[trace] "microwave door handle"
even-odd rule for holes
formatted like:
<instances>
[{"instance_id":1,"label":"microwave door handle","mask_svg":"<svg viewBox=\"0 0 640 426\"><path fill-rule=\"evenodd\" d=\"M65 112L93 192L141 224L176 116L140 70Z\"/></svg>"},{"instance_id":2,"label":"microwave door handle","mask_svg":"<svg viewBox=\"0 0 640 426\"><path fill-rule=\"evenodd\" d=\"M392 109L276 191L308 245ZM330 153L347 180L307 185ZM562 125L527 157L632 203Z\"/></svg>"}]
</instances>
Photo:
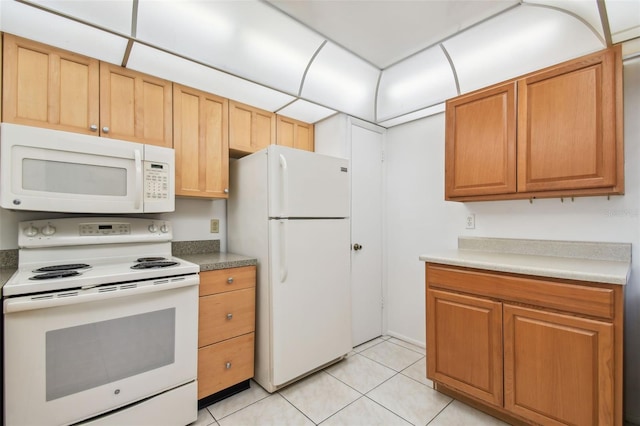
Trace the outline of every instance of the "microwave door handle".
<instances>
[{"instance_id":1,"label":"microwave door handle","mask_svg":"<svg viewBox=\"0 0 640 426\"><path fill-rule=\"evenodd\" d=\"M143 181L142 158L140 149L134 149L135 169L135 200L134 209L139 210L141 206L142 199L143 193Z\"/></svg>"}]
</instances>

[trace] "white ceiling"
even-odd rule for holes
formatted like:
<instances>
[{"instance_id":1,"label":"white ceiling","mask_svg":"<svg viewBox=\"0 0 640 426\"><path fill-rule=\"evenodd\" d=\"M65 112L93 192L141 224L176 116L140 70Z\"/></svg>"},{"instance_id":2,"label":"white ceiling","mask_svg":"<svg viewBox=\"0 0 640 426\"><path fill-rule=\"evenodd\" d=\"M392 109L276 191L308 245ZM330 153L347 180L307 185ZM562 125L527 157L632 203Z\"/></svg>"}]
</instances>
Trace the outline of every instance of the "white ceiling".
<instances>
[{"instance_id":1,"label":"white ceiling","mask_svg":"<svg viewBox=\"0 0 640 426\"><path fill-rule=\"evenodd\" d=\"M331 0L266 0L278 9L380 69L384 69L444 40L457 33L519 4L518 0Z\"/></svg>"},{"instance_id":2,"label":"white ceiling","mask_svg":"<svg viewBox=\"0 0 640 426\"><path fill-rule=\"evenodd\" d=\"M442 111L445 99L595 51L620 41L640 52L640 0L82 0L0 0L0 30L177 82L307 122L316 122L339 111L387 128Z\"/></svg>"}]
</instances>

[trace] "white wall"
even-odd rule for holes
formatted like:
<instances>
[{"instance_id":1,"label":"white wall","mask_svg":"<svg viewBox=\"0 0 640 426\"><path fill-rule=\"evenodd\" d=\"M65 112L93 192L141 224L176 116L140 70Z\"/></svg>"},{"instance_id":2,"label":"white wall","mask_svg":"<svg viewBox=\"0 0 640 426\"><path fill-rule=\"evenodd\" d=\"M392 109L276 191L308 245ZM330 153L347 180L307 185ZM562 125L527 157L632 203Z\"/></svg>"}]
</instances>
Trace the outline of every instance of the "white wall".
<instances>
[{"instance_id":1,"label":"white wall","mask_svg":"<svg viewBox=\"0 0 640 426\"><path fill-rule=\"evenodd\" d=\"M640 342L640 257L640 169L637 164L640 152L640 57L624 63L625 126L625 195L612 197L588 197L571 199L537 199L531 204L526 200L462 203L444 202L444 113L390 129L386 137L387 208L387 272L388 300L386 304L389 334L425 343L424 276L424 265L418 261L418 255L440 248L455 248L459 235L564 240L627 242L633 243L633 261L630 281L626 287L625 350L625 411L627 420L640 424ZM476 214L476 230L465 230L465 218L467 211Z\"/></svg>"},{"instance_id":2,"label":"white wall","mask_svg":"<svg viewBox=\"0 0 640 426\"><path fill-rule=\"evenodd\" d=\"M171 221L174 228L173 241L212 240L220 240L221 251L226 251L226 200L209 200L177 198L175 212L159 214L137 215L130 215L137 217L161 218ZM13 211L0 208L0 250L17 249L18 222L35 219L46 219L72 216L67 214L44 212ZM210 220L214 218L219 219L220 232L216 234L210 233Z\"/></svg>"}]
</instances>

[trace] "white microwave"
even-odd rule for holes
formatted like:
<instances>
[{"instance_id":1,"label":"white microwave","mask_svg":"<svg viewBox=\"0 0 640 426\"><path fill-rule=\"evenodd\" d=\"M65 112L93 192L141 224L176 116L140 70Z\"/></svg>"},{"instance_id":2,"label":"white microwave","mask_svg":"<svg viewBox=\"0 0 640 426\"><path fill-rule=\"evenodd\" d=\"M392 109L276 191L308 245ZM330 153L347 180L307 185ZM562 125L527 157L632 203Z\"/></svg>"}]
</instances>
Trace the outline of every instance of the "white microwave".
<instances>
[{"instance_id":1,"label":"white microwave","mask_svg":"<svg viewBox=\"0 0 640 426\"><path fill-rule=\"evenodd\" d=\"M173 149L87 135L6 123L0 123L0 206L6 209L78 213L139 213L170 212L175 210L175 190L174 185L175 154Z\"/></svg>"}]
</instances>

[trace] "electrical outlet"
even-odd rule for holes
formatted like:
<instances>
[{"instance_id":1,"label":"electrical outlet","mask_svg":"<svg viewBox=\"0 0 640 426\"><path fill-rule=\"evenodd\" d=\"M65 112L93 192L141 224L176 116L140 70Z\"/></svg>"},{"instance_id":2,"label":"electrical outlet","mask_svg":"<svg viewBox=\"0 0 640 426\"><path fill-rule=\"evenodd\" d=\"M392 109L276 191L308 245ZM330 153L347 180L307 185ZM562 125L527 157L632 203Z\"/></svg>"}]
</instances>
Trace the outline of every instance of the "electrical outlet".
<instances>
[{"instance_id":1,"label":"electrical outlet","mask_svg":"<svg viewBox=\"0 0 640 426\"><path fill-rule=\"evenodd\" d=\"M475 214L467 214L466 219L466 229L475 229Z\"/></svg>"},{"instance_id":2,"label":"electrical outlet","mask_svg":"<svg viewBox=\"0 0 640 426\"><path fill-rule=\"evenodd\" d=\"M219 220L217 219L211 219L210 224L210 233L219 233Z\"/></svg>"}]
</instances>

